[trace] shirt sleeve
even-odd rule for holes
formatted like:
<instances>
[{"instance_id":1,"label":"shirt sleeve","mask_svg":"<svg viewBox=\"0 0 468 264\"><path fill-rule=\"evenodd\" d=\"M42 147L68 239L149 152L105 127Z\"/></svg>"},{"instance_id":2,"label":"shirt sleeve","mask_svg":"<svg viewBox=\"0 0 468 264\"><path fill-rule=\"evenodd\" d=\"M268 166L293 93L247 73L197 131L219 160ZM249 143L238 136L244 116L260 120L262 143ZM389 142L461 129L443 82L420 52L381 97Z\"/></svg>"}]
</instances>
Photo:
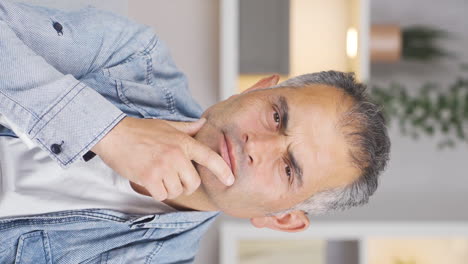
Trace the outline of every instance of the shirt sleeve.
<instances>
[{"instance_id":1,"label":"shirt sleeve","mask_svg":"<svg viewBox=\"0 0 468 264\"><path fill-rule=\"evenodd\" d=\"M20 39L5 21L0 20L0 112L13 122L43 149L48 152L51 158L58 162L60 166L67 167L86 153L126 115L96 91L82 83L69 74L63 74L47 63L47 61L32 50Z\"/></svg>"}]
</instances>

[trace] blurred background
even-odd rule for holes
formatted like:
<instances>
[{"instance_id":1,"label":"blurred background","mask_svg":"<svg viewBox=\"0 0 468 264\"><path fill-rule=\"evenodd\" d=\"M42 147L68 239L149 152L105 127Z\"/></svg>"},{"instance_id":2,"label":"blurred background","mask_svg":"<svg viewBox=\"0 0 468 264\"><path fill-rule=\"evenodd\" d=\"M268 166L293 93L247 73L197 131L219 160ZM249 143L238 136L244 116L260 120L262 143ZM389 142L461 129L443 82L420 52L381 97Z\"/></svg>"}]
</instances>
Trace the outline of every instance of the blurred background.
<instances>
[{"instance_id":1,"label":"blurred background","mask_svg":"<svg viewBox=\"0 0 468 264\"><path fill-rule=\"evenodd\" d=\"M84 0L70 1L48 0L27 0L32 3L72 9L89 4L116 12L153 27L160 37L166 41L179 68L187 74L193 95L204 108L250 86L263 76L278 72L283 79L303 73L330 69L355 72L358 79L368 84L372 97L383 105L388 119L392 148L391 158L388 168L381 178L379 188L367 206L326 216L314 217L309 231L299 235L279 234L254 229L248 222L223 216L219 218L204 238L196 263L201 264L305 263L322 264L354 263L383 264L465 264L468 260L468 209L467 203L468 183L468 154L466 142L468 111L468 0L429 1L423 0L215 0Z\"/></svg>"}]
</instances>

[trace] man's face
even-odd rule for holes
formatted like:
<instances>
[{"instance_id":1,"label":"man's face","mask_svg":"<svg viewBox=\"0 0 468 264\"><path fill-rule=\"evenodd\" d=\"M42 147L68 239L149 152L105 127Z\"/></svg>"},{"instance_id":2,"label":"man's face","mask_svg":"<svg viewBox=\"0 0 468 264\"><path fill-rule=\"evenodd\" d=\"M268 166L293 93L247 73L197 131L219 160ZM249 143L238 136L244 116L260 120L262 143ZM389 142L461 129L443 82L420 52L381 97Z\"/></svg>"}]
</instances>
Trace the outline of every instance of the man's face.
<instances>
[{"instance_id":1,"label":"man's face","mask_svg":"<svg viewBox=\"0 0 468 264\"><path fill-rule=\"evenodd\" d=\"M260 216L290 208L320 191L349 184L355 180L359 173L350 163L347 144L337 125L340 115L352 105L338 88L321 85L315 85L302 88L281 88L257 90L234 96L209 108L203 115L208 121L195 137L197 139L219 153L232 168L235 179L233 186L225 186L205 167L196 165L202 180L202 189L219 209L232 216L246 218Z\"/></svg>"}]
</instances>

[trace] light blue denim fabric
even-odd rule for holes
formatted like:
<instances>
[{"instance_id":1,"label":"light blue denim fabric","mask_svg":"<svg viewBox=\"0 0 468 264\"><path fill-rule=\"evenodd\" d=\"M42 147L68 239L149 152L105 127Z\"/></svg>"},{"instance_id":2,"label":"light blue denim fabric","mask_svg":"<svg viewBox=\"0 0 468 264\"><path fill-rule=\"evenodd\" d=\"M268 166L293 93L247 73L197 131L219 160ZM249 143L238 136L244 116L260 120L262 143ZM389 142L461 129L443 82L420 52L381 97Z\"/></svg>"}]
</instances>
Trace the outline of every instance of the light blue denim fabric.
<instances>
[{"instance_id":1,"label":"light blue denim fabric","mask_svg":"<svg viewBox=\"0 0 468 264\"><path fill-rule=\"evenodd\" d=\"M65 211L40 215L5 219L0 219L0 263L5 264L11 263L26 264L75 264L79 263L114 264L151 263L165 264L174 263L192 263L198 247L198 240L215 218L217 212L178 212L158 215L138 216L120 213L112 210L95 209L81 210Z\"/></svg>"},{"instance_id":2,"label":"light blue denim fabric","mask_svg":"<svg viewBox=\"0 0 468 264\"><path fill-rule=\"evenodd\" d=\"M67 12L0 0L0 112L12 121L63 167L67 167L86 153L126 115L144 118L155 118L184 121L192 121L202 115L202 109L193 99L188 89L186 77L175 66L166 47L149 27L137 24L115 14L90 7L77 11ZM50 150L53 144L60 144L62 151L57 154ZM4 135L11 136L11 132L2 127L0 131ZM53 23L59 23L61 30L55 28Z\"/></svg>"},{"instance_id":3,"label":"light blue denim fabric","mask_svg":"<svg viewBox=\"0 0 468 264\"><path fill-rule=\"evenodd\" d=\"M126 115L135 117L185 121L194 121L201 116L202 110L189 93L186 77L175 66L166 47L150 29L108 12L90 8L69 12L0 0L0 112L24 131L59 164L65 168L81 157ZM0 263L192 263L201 236L219 212L181 212L156 215L138 216L105 209L88 209L0 219ZM0 136L16 136L11 130L0 125ZM51 145L62 143L62 152L56 154L51 151Z\"/></svg>"}]
</instances>

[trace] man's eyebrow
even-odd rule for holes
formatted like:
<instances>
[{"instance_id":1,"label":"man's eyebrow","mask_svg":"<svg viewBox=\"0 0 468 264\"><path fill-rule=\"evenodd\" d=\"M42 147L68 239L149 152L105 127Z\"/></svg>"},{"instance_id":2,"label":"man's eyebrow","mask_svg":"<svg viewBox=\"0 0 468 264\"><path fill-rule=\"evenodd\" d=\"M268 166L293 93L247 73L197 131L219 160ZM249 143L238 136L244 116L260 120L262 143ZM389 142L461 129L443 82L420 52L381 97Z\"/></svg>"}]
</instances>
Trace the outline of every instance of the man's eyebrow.
<instances>
[{"instance_id":1,"label":"man's eyebrow","mask_svg":"<svg viewBox=\"0 0 468 264\"><path fill-rule=\"evenodd\" d=\"M294 156L290 149L289 145L287 150L288 156L288 158L290 161L294 171L294 176L296 180L298 183L298 187L301 188L303 184L303 172L302 168L297 161Z\"/></svg>"},{"instance_id":2,"label":"man's eyebrow","mask_svg":"<svg viewBox=\"0 0 468 264\"><path fill-rule=\"evenodd\" d=\"M279 104L280 111L282 114L282 124L281 129L283 134L287 135L288 126L289 114L289 110L288 103L285 97L284 96L280 96L278 100ZM288 159L291 163L292 168L294 171L294 176L298 183L298 188L302 187L303 183L303 171L301 167L295 158L295 157L291 151L289 145L287 151L288 158L287 156Z\"/></svg>"},{"instance_id":3,"label":"man's eyebrow","mask_svg":"<svg viewBox=\"0 0 468 264\"><path fill-rule=\"evenodd\" d=\"M284 96L280 96L278 100L279 108L281 115L282 113L281 120L282 124L281 125L281 132L286 135L287 135L288 124L289 116L289 109L287 101L285 97Z\"/></svg>"}]
</instances>

